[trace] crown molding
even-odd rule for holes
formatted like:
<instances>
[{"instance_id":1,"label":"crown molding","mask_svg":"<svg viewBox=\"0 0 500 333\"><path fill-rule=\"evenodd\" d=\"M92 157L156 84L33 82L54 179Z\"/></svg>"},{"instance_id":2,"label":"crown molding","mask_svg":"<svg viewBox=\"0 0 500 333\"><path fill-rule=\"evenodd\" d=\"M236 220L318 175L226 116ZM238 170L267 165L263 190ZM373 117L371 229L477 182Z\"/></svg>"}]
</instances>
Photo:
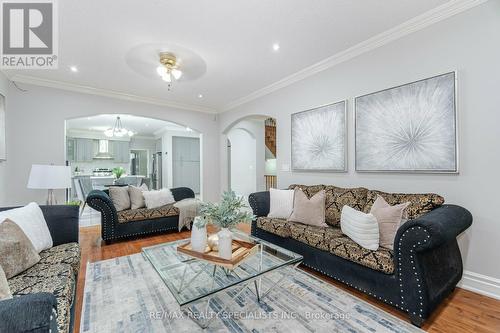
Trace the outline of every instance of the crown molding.
<instances>
[{"instance_id":1,"label":"crown molding","mask_svg":"<svg viewBox=\"0 0 500 333\"><path fill-rule=\"evenodd\" d=\"M140 96L116 91L104 89L88 86L53 80L45 79L32 76L22 75L17 74L9 76L4 71L4 73L10 80L15 82L53 88L70 91L119 99L156 105L161 106L165 106L179 109L214 114L218 112L214 109L196 105L187 104L149 97Z\"/></svg>"},{"instance_id":2,"label":"crown molding","mask_svg":"<svg viewBox=\"0 0 500 333\"><path fill-rule=\"evenodd\" d=\"M225 112L288 86L354 58L410 34L423 29L448 18L482 4L490 0L453 0L426 12L390 29L383 32L340 52L271 84L263 88L257 90L248 95L230 102L223 108L223 112Z\"/></svg>"}]
</instances>

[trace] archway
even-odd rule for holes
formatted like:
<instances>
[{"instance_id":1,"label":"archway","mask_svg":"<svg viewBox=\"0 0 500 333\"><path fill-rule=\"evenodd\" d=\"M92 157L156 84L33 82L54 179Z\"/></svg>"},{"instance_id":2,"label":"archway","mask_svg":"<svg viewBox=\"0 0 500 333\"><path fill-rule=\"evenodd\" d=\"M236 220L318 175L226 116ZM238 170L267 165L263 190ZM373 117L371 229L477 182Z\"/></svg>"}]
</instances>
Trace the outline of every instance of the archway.
<instances>
[{"instance_id":1,"label":"archway","mask_svg":"<svg viewBox=\"0 0 500 333\"><path fill-rule=\"evenodd\" d=\"M234 191L239 195L246 198L253 192L264 191L277 186L276 169L276 123L275 119L265 116L249 116L234 122L224 131L226 166L225 180L227 180L227 184L226 188Z\"/></svg>"},{"instance_id":2,"label":"archway","mask_svg":"<svg viewBox=\"0 0 500 333\"><path fill-rule=\"evenodd\" d=\"M179 187L189 187L200 197L202 188L201 147L202 134L183 125L168 121L131 115L102 114L92 116L69 119L65 122L66 163L71 166L73 181L69 197L73 200L84 202L87 194L92 190L105 190L111 185L120 184L140 186L145 183L150 190L155 189ZM125 130L121 133L106 133L106 130L116 128L118 120ZM117 179L115 171L119 168L123 169L124 175Z\"/></svg>"}]
</instances>

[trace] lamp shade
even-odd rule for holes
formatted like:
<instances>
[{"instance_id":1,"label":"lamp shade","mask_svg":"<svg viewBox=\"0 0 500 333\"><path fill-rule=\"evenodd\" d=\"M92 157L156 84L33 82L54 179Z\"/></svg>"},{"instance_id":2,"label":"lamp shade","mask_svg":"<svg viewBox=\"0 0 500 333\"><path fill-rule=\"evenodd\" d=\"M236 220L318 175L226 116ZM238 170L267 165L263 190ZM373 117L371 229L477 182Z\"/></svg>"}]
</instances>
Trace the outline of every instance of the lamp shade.
<instances>
[{"instance_id":1,"label":"lamp shade","mask_svg":"<svg viewBox=\"0 0 500 333\"><path fill-rule=\"evenodd\" d=\"M46 165L32 165L32 166L27 187L31 189L65 189L71 187L71 168L68 166Z\"/></svg>"}]
</instances>

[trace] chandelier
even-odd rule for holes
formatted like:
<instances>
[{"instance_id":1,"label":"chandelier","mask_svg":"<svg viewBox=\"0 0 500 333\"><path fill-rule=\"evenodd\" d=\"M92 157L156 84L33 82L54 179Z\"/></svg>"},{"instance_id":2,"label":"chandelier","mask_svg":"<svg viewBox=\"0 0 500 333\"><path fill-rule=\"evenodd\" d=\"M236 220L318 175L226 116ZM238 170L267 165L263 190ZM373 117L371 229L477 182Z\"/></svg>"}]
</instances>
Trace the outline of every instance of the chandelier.
<instances>
[{"instance_id":1,"label":"chandelier","mask_svg":"<svg viewBox=\"0 0 500 333\"><path fill-rule=\"evenodd\" d=\"M108 128L108 129L104 131L104 135L108 137L123 137L128 134L129 138L135 134L134 132L123 127L119 116L117 116L115 123L113 127L114 128Z\"/></svg>"},{"instance_id":2,"label":"chandelier","mask_svg":"<svg viewBox=\"0 0 500 333\"><path fill-rule=\"evenodd\" d=\"M168 90L170 90L174 80L179 80L183 74L179 67L179 63L175 55L171 53L167 52L160 52L160 63L162 64L157 67L157 73L164 81L168 83Z\"/></svg>"}]
</instances>

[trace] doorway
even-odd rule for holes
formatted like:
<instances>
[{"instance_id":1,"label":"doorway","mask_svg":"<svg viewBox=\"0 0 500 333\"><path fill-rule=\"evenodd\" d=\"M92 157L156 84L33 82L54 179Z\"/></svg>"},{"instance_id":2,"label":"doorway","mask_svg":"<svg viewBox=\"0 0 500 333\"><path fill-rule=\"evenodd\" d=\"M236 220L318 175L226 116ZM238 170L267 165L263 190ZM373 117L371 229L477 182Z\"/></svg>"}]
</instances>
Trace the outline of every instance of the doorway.
<instances>
[{"instance_id":1,"label":"doorway","mask_svg":"<svg viewBox=\"0 0 500 333\"><path fill-rule=\"evenodd\" d=\"M138 175L146 177L148 174L148 150L131 150L130 153L130 162L131 160L130 173L132 175Z\"/></svg>"},{"instance_id":2,"label":"doorway","mask_svg":"<svg viewBox=\"0 0 500 333\"><path fill-rule=\"evenodd\" d=\"M268 190L272 187L277 188L276 161L277 150L276 143L276 120L272 118L260 116L256 116L243 119L234 124L226 133L227 137L227 170L228 188L240 196L247 198L250 193Z\"/></svg>"}]
</instances>

